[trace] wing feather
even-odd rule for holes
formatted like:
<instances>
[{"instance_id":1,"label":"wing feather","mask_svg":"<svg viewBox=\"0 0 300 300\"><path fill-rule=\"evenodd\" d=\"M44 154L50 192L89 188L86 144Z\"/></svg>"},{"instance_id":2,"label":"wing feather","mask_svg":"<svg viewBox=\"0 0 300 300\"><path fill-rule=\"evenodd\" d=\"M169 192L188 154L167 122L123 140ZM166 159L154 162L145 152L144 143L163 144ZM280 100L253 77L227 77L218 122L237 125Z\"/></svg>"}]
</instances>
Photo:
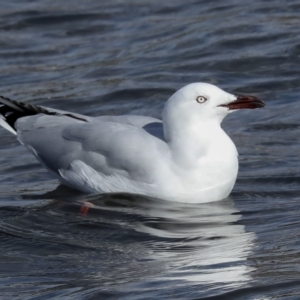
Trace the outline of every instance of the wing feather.
<instances>
[{"instance_id":1,"label":"wing feather","mask_svg":"<svg viewBox=\"0 0 300 300\"><path fill-rule=\"evenodd\" d=\"M98 172L105 175L111 175L115 174L133 180L147 182L153 181L154 170L158 162L155 161L156 157L163 157L163 154L167 155L169 151L167 144L142 128L122 123L101 121L97 119L87 122L82 122L73 118L69 118L62 115L36 115L19 119L17 123L17 131L19 140L32 151L45 166L59 175L60 170L68 169L73 161L81 161Z\"/></svg>"}]
</instances>

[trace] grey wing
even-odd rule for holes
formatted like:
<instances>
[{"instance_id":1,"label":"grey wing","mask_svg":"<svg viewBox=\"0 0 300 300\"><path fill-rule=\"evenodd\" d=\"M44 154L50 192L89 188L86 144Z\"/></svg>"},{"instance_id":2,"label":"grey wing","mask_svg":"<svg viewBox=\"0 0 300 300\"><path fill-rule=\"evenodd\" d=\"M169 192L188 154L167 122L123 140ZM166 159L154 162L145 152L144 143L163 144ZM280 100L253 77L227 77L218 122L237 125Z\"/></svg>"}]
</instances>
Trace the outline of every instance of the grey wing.
<instances>
[{"instance_id":1,"label":"grey wing","mask_svg":"<svg viewBox=\"0 0 300 300\"><path fill-rule=\"evenodd\" d=\"M112 122L123 124L131 125L137 127L142 128L147 132L152 135L164 141L163 125L162 121L156 118L146 116L128 115L122 115L118 116L101 116L97 117L97 120L101 121Z\"/></svg>"},{"instance_id":2,"label":"grey wing","mask_svg":"<svg viewBox=\"0 0 300 300\"><path fill-rule=\"evenodd\" d=\"M81 147L80 144L75 142L66 140L61 136L64 129L75 124L80 123L85 124L85 122L81 122L64 116L51 116L40 114L32 116L24 117L17 120L16 127L18 140L32 152L48 169L57 173L60 168L67 168L73 160L77 158L81 151Z\"/></svg>"},{"instance_id":3,"label":"grey wing","mask_svg":"<svg viewBox=\"0 0 300 300\"><path fill-rule=\"evenodd\" d=\"M100 121L110 122L119 123L130 125L137 127L142 127L150 123L159 122L161 122L162 121L156 118L146 116L130 115L121 115L117 116L99 116L94 118Z\"/></svg>"},{"instance_id":4,"label":"grey wing","mask_svg":"<svg viewBox=\"0 0 300 300\"><path fill-rule=\"evenodd\" d=\"M108 175L119 175L134 180L151 181L151 175L155 166L155 160L159 157L167 156L169 151L166 143L148 132L142 128L129 125L125 123L109 122L100 119L87 122L83 122L62 116L55 116L37 115L20 119L17 123L18 139L33 152L45 166L56 173L63 169L67 169L74 160L83 162L98 172Z\"/></svg>"}]
</instances>

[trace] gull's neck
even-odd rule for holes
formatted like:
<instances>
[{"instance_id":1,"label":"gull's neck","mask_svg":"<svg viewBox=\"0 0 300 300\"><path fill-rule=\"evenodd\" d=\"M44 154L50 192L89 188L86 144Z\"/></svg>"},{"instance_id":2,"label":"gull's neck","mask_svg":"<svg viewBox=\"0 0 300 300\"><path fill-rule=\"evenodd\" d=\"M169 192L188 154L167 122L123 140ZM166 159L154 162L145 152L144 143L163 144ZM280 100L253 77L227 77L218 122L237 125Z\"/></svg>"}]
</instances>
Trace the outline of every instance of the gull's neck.
<instances>
[{"instance_id":1,"label":"gull's neck","mask_svg":"<svg viewBox=\"0 0 300 300\"><path fill-rule=\"evenodd\" d=\"M220 158L225 159L229 156L237 156L236 148L231 140L221 127L220 120L216 118L211 120L205 119L204 120L198 119L185 119L183 123L178 120L170 119L165 115L163 119L164 132L165 138L170 148L174 160L180 165L192 168L201 159L207 159L213 161L218 161Z\"/></svg>"}]
</instances>

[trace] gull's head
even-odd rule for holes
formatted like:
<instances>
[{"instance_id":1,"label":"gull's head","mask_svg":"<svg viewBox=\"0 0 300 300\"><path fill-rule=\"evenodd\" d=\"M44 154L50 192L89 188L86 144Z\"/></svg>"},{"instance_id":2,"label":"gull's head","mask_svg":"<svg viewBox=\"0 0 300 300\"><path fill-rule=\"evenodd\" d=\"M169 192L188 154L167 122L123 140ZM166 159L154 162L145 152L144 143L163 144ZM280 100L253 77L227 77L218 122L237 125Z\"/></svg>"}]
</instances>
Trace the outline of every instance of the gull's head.
<instances>
[{"instance_id":1,"label":"gull's head","mask_svg":"<svg viewBox=\"0 0 300 300\"><path fill-rule=\"evenodd\" d=\"M214 120L220 123L227 114L240 109L248 109L261 108L265 105L261 100L254 96L248 96L234 95L226 92L214 85L206 83L192 83L178 90L167 102L163 113L163 119L170 119L171 122L176 122L181 120L183 122L193 122L210 120Z\"/></svg>"}]
</instances>

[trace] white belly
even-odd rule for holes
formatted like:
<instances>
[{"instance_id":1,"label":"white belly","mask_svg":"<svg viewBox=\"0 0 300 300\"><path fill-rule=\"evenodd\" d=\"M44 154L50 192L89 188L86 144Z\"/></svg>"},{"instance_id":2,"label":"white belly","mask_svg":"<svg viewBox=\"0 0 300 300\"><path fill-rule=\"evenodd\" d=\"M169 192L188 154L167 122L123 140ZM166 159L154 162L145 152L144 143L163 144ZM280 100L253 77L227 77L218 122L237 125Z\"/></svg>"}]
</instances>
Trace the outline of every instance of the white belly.
<instances>
[{"instance_id":1,"label":"white belly","mask_svg":"<svg viewBox=\"0 0 300 300\"><path fill-rule=\"evenodd\" d=\"M150 184L145 182L132 180L119 175L105 175L96 171L81 161L77 160L73 162L67 170L62 169L58 171L60 175L59 179L65 184L86 193L126 193L141 194L172 201L190 203L202 203L216 201L226 198L233 188L237 174L237 158L235 167L231 167L230 172L226 172L225 168L220 166L220 170L216 170L208 167L206 172L201 172L198 174L197 170L187 171L186 174L179 174L178 178L176 174L168 172L174 170L169 170L161 169L160 173L155 178L154 182Z\"/></svg>"}]
</instances>

